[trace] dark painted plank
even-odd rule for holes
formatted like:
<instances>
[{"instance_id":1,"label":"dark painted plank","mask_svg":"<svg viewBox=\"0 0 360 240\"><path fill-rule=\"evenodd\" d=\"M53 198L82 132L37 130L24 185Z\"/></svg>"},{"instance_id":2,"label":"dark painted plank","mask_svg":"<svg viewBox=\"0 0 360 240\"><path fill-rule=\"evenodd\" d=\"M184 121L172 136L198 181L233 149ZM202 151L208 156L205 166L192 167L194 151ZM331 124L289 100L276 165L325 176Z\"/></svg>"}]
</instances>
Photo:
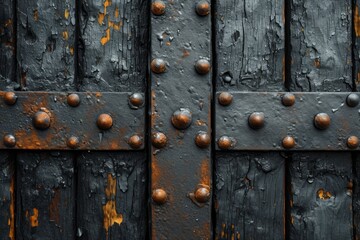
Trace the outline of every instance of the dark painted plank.
<instances>
[{"instance_id":1,"label":"dark painted plank","mask_svg":"<svg viewBox=\"0 0 360 240\"><path fill-rule=\"evenodd\" d=\"M284 66L285 52L284 1L248 1L216 0L216 37L217 71L216 75L217 83L217 90L222 90L226 89L246 91L277 91L284 88L279 86L281 82L285 81L285 70Z\"/></svg>"},{"instance_id":2,"label":"dark painted plank","mask_svg":"<svg viewBox=\"0 0 360 240\"><path fill-rule=\"evenodd\" d=\"M291 185L290 201L291 213L289 235L289 239L352 239L353 234L352 229L352 193L351 189L352 179L352 162L350 153L306 153L294 155L289 166L290 179Z\"/></svg>"},{"instance_id":3,"label":"dark painted plank","mask_svg":"<svg viewBox=\"0 0 360 240\"><path fill-rule=\"evenodd\" d=\"M354 59L353 68L354 68L353 75L354 73L353 80L355 85L354 87L358 92L360 89L360 12L359 14L360 8L360 1L358 0L354 0L353 19L353 33L354 37L353 54Z\"/></svg>"},{"instance_id":4,"label":"dark painted plank","mask_svg":"<svg viewBox=\"0 0 360 240\"><path fill-rule=\"evenodd\" d=\"M148 165L144 159L144 152L112 153L92 152L94 153L83 153L78 158L78 190L77 194L78 208L77 236L81 239L87 240L94 239L146 239L147 220L146 216L147 208L147 194L146 196L147 170Z\"/></svg>"},{"instance_id":5,"label":"dark painted plank","mask_svg":"<svg viewBox=\"0 0 360 240\"><path fill-rule=\"evenodd\" d=\"M0 172L0 238L2 239L15 240L15 176L14 161L13 156L9 153L2 151L0 154L0 167L1 171Z\"/></svg>"},{"instance_id":6,"label":"dark painted plank","mask_svg":"<svg viewBox=\"0 0 360 240\"><path fill-rule=\"evenodd\" d=\"M16 208L17 212L16 227L16 234L18 239L38 239L51 240L74 239L75 210L74 208L75 182L74 171L71 153L57 152L32 152L23 152L17 154L17 203Z\"/></svg>"},{"instance_id":7,"label":"dark painted plank","mask_svg":"<svg viewBox=\"0 0 360 240\"><path fill-rule=\"evenodd\" d=\"M18 1L18 43L17 60L19 64L18 75L21 85L24 90L28 89L33 91L42 90L47 90L60 91L71 90L74 83L74 64L75 44L74 40L75 32L75 0L59 0L44 2L39 2L35 0Z\"/></svg>"},{"instance_id":8,"label":"dark painted plank","mask_svg":"<svg viewBox=\"0 0 360 240\"><path fill-rule=\"evenodd\" d=\"M215 171L216 180L215 184L216 190L216 200L215 204L218 206L216 223L216 239L284 239L284 207L285 202L284 179L285 159L278 153L228 153L217 153Z\"/></svg>"},{"instance_id":9,"label":"dark painted plank","mask_svg":"<svg viewBox=\"0 0 360 240\"><path fill-rule=\"evenodd\" d=\"M19 87L18 86L15 81L15 72L16 68L15 51L16 40L15 27L14 6L14 1L8 0L4 0L0 2L0 90L4 90L11 89Z\"/></svg>"},{"instance_id":10,"label":"dark painted plank","mask_svg":"<svg viewBox=\"0 0 360 240\"><path fill-rule=\"evenodd\" d=\"M351 36L351 11L352 5L351 0L340 1L334 0L329 1L297 0L291 0L291 15L290 19L291 39L291 90L296 91L351 91L352 87L352 71L351 48L352 41Z\"/></svg>"},{"instance_id":11,"label":"dark painted plank","mask_svg":"<svg viewBox=\"0 0 360 240\"><path fill-rule=\"evenodd\" d=\"M216 5L216 16L215 20L216 34L216 71L217 91L284 91L285 69L284 63L285 55L285 34L284 17L285 1L243 1L217 0ZM215 162L216 181L215 204L216 221L215 226L215 239L284 239L285 219L285 187L283 183L285 175L284 159L278 154L246 152L237 152L221 153L217 152ZM218 124L216 132L220 131Z\"/></svg>"},{"instance_id":12,"label":"dark painted plank","mask_svg":"<svg viewBox=\"0 0 360 240\"><path fill-rule=\"evenodd\" d=\"M145 88L148 53L148 16L149 12L148 1L144 0L126 1L128 0L98 1L92 0L88 1L82 0L80 14L80 24L81 44L79 48L79 90L84 91L103 91L116 92L120 91L133 92L143 92ZM146 154L144 150L136 153L130 152L101 152L81 155L77 160L78 171L77 216L77 236L81 239L91 240L106 239L145 239L147 232L147 174Z\"/></svg>"},{"instance_id":13,"label":"dark painted plank","mask_svg":"<svg viewBox=\"0 0 360 240\"><path fill-rule=\"evenodd\" d=\"M360 239L360 155L358 152L357 154L353 154L353 172L354 174L353 183L348 185L349 192L353 191L353 207L352 205L353 211L353 215L354 231L354 235L353 239L358 240Z\"/></svg>"}]
</instances>

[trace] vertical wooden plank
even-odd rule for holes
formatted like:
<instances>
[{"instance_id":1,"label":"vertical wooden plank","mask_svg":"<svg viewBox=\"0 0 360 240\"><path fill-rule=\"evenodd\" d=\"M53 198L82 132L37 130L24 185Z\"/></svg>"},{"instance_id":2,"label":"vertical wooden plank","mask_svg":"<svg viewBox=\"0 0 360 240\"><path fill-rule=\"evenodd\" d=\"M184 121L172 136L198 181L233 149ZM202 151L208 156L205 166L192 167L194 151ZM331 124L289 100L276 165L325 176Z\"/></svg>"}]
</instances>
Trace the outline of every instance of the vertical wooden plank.
<instances>
[{"instance_id":1,"label":"vertical wooden plank","mask_svg":"<svg viewBox=\"0 0 360 240\"><path fill-rule=\"evenodd\" d=\"M104 0L100 1L90 0L82 0L80 8L80 32L81 36L79 50L79 90L84 91L107 91L116 92L120 91L144 93L146 78L148 51L148 16L149 12L148 1L144 0L129 1L125 0ZM77 222L77 238L89 240L108 239L145 239L147 234L147 170L146 151L138 152L103 152L83 154L77 159L78 173L78 188L77 197L78 201ZM99 134L106 134L106 131L99 130ZM134 133L144 136L144 133Z\"/></svg>"},{"instance_id":2,"label":"vertical wooden plank","mask_svg":"<svg viewBox=\"0 0 360 240\"><path fill-rule=\"evenodd\" d=\"M359 91L360 89L360 11L359 13L360 1L358 0L354 0L353 12L353 28L352 30L354 42L353 43L353 61L354 59L353 67L354 71L353 72L354 90Z\"/></svg>"},{"instance_id":3,"label":"vertical wooden plank","mask_svg":"<svg viewBox=\"0 0 360 240\"><path fill-rule=\"evenodd\" d=\"M360 163L360 154L354 152L353 157L353 171L354 175L353 184L349 185L349 190L353 190L353 211L354 235L353 239L358 240L360 239Z\"/></svg>"},{"instance_id":4,"label":"vertical wooden plank","mask_svg":"<svg viewBox=\"0 0 360 240\"><path fill-rule=\"evenodd\" d=\"M284 61L285 36L284 15L285 1L243 1L217 0L216 5L215 15L216 38L216 91L238 90L243 91L284 91L285 71ZM216 183L215 200L216 223L215 228L216 239L284 239L285 220L285 188L284 184L285 174L285 165L284 158L277 153L229 152L217 152L215 162L215 179Z\"/></svg>"},{"instance_id":5,"label":"vertical wooden plank","mask_svg":"<svg viewBox=\"0 0 360 240\"><path fill-rule=\"evenodd\" d=\"M352 72L351 49L351 8L353 3L349 0L340 2L335 0L326 2L307 0L291 0L291 21L290 25L291 31L290 40L292 48L291 53L292 62L291 69L291 89L295 91L326 91L330 92L345 91L350 91L353 87L351 76ZM289 239L352 239L352 200L351 193L348 188L352 181L352 159L348 153L300 153L294 153L292 160L289 163L289 177L288 181L290 188L289 210L290 214L288 233ZM331 114L332 109L324 109L325 113ZM314 126L314 135L318 131ZM331 129L337 126L330 126Z\"/></svg>"},{"instance_id":6,"label":"vertical wooden plank","mask_svg":"<svg viewBox=\"0 0 360 240\"><path fill-rule=\"evenodd\" d=\"M68 90L74 90L74 67L75 41L74 37L75 29L75 0L59 0L47 2L32 0L24 1L18 1L17 18L18 39L17 44L17 58L19 66L17 76L23 90L63 91ZM72 154L64 152L22 152L17 155L17 213L16 233L18 239L74 239L75 201L74 167ZM40 105L39 108L47 105Z\"/></svg>"}]
</instances>

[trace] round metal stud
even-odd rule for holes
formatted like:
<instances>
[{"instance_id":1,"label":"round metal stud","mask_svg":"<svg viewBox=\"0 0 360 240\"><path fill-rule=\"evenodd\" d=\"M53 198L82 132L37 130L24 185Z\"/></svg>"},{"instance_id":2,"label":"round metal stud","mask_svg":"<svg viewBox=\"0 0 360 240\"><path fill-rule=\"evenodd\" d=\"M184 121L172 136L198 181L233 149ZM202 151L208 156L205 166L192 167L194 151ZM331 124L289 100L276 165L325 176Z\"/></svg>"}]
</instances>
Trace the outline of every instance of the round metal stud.
<instances>
[{"instance_id":1,"label":"round metal stud","mask_svg":"<svg viewBox=\"0 0 360 240\"><path fill-rule=\"evenodd\" d=\"M36 112L33 118L33 124L35 128L42 130L48 129L49 128L51 123L51 119L48 113L47 113L43 111Z\"/></svg>"},{"instance_id":2,"label":"round metal stud","mask_svg":"<svg viewBox=\"0 0 360 240\"><path fill-rule=\"evenodd\" d=\"M97 125L99 128L103 130L107 130L111 128L113 124L113 120L111 116L108 114L102 114L98 117L97 121Z\"/></svg>"},{"instance_id":3,"label":"round metal stud","mask_svg":"<svg viewBox=\"0 0 360 240\"><path fill-rule=\"evenodd\" d=\"M3 142L6 147L14 147L16 144L16 140L14 136L10 134L6 135L5 135L3 139Z\"/></svg>"},{"instance_id":4,"label":"round metal stud","mask_svg":"<svg viewBox=\"0 0 360 240\"><path fill-rule=\"evenodd\" d=\"M158 204L162 204L166 203L167 199L167 193L162 189L156 189L154 190L153 190L152 194L152 198L154 202Z\"/></svg>"},{"instance_id":5,"label":"round metal stud","mask_svg":"<svg viewBox=\"0 0 360 240\"><path fill-rule=\"evenodd\" d=\"M223 136L219 138L217 143L219 148L224 150L228 150L228 149L232 148L233 144L233 140L229 137L227 136Z\"/></svg>"},{"instance_id":6,"label":"round metal stud","mask_svg":"<svg viewBox=\"0 0 360 240\"><path fill-rule=\"evenodd\" d=\"M71 136L67 141L67 145L69 148L76 149L79 145L80 141L79 140L76 136Z\"/></svg>"},{"instance_id":7,"label":"round metal stud","mask_svg":"<svg viewBox=\"0 0 360 240\"><path fill-rule=\"evenodd\" d=\"M140 93L133 93L129 98L129 102L131 107L139 108L139 107L143 106L144 102L144 98L142 94Z\"/></svg>"},{"instance_id":8,"label":"round metal stud","mask_svg":"<svg viewBox=\"0 0 360 240\"><path fill-rule=\"evenodd\" d=\"M134 135L130 137L128 141L128 145L129 144L131 148L135 149L139 149L142 145L143 143L142 138L138 135Z\"/></svg>"},{"instance_id":9,"label":"round metal stud","mask_svg":"<svg viewBox=\"0 0 360 240\"><path fill-rule=\"evenodd\" d=\"M77 107L80 103L80 98L78 94L73 93L73 94L68 95L67 98L67 102L69 106L73 107Z\"/></svg>"},{"instance_id":10,"label":"round metal stud","mask_svg":"<svg viewBox=\"0 0 360 240\"><path fill-rule=\"evenodd\" d=\"M287 93L283 95L282 98L282 104L285 106L291 106L295 104L296 98L294 94L290 93Z\"/></svg>"},{"instance_id":11,"label":"round metal stud","mask_svg":"<svg viewBox=\"0 0 360 240\"><path fill-rule=\"evenodd\" d=\"M151 6L151 10L153 14L158 16L163 14L165 13L165 9L166 7L164 2L159 0L158 1L154 1Z\"/></svg>"},{"instance_id":12,"label":"round metal stud","mask_svg":"<svg viewBox=\"0 0 360 240\"><path fill-rule=\"evenodd\" d=\"M4 95L4 100L7 105L14 105L16 103L17 99L17 97L15 93L13 92L6 92Z\"/></svg>"},{"instance_id":13,"label":"round metal stud","mask_svg":"<svg viewBox=\"0 0 360 240\"><path fill-rule=\"evenodd\" d=\"M218 100L219 104L224 105L222 106L227 106L231 104L233 99L233 98L232 94L231 94L227 92L223 92L218 96Z\"/></svg>"},{"instance_id":14,"label":"round metal stud","mask_svg":"<svg viewBox=\"0 0 360 240\"><path fill-rule=\"evenodd\" d=\"M352 149L356 149L359 145L359 138L355 136L350 136L347 140L347 144L348 148Z\"/></svg>"},{"instance_id":15,"label":"round metal stud","mask_svg":"<svg viewBox=\"0 0 360 240\"><path fill-rule=\"evenodd\" d=\"M196 145L200 148L206 148L210 145L211 141L211 137L210 136L207 132L202 132L202 131L200 132L196 135L195 140Z\"/></svg>"},{"instance_id":16,"label":"round metal stud","mask_svg":"<svg viewBox=\"0 0 360 240\"><path fill-rule=\"evenodd\" d=\"M152 144L154 147L159 148L164 148L166 146L167 142L167 138L165 134L160 132L157 132L153 133L151 138Z\"/></svg>"},{"instance_id":17,"label":"round metal stud","mask_svg":"<svg viewBox=\"0 0 360 240\"><path fill-rule=\"evenodd\" d=\"M172 116L171 121L174 127L178 129L183 130L187 128L191 125L192 121L192 114L189 109L185 108L180 108L180 110L175 111Z\"/></svg>"},{"instance_id":18,"label":"round metal stud","mask_svg":"<svg viewBox=\"0 0 360 240\"><path fill-rule=\"evenodd\" d=\"M290 149L294 147L295 147L296 143L295 144L295 140L294 138L290 136L285 136L287 137L283 138L282 142L282 146L286 149Z\"/></svg>"},{"instance_id":19,"label":"round metal stud","mask_svg":"<svg viewBox=\"0 0 360 240\"><path fill-rule=\"evenodd\" d=\"M151 61L151 69L154 73L161 74L159 73L164 73L166 69L166 64L164 60L157 58L156 58Z\"/></svg>"},{"instance_id":20,"label":"round metal stud","mask_svg":"<svg viewBox=\"0 0 360 240\"><path fill-rule=\"evenodd\" d=\"M202 203L206 203L210 198L210 192L209 187L201 187L197 189L195 193L195 198L197 202Z\"/></svg>"},{"instance_id":21,"label":"round metal stud","mask_svg":"<svg viewBox=\"0 0 360 240\"><path fill-rule=\"evenodd\" d=\"M209 61L204 59L202 59L198 60L195 64L195 68L198 73L203 75L208 73L210 71L211 65L210 67L210 63Z\"/></svg>"},{"instance_id":22,"label":"round metal stud","mask_svg":"<svg viewBox=\"0 0 360 240\"><path fill-rule=\"evenodd\" d=\"M196 5L196 13L201 16L205 16L209 14L210 12L210 5L208 1L199 1Z\"/></svg>"},{"instance_id":23,"label":"round metal stud","mask_svg":"<svg viewBox=\"0 0 360 240\"><path fill-rule=\"evenodd\" d=\"M358 94L352 93L348 95L346 101L348 106L351 107L355 107L359 104L360 100L360 98Z\"/></svg>"},{"instance_id":24,"label":"round metal stud","mask_svg":"<svg viewBox=\"0 0 360 240\"><path fill-rule=\"evenodd\" d=\"M321 130L323 130L327 129L330 125L331 121L329 115L325 113L318 113L314 118L314 123L315 127Z\"/></svg>"},{"instance_id":25,"label":"round metal stud","mask_svg":"<svg viewBox=\"0 0 360 240\"><path fill-rule=\"evenodd\" d=\"M248 119L249 126L254 129L259 129L263 127L265 122L265 116L263 112L255 112L251 114Z\"/></svg>"}]
</instances>

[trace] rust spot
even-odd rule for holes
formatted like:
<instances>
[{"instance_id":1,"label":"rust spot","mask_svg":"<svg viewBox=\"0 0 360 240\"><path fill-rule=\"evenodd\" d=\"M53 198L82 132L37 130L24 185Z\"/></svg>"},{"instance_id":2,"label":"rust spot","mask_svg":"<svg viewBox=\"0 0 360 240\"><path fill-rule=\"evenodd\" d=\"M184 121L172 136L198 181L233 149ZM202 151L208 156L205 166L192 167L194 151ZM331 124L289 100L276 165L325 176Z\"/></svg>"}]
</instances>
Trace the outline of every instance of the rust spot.
<instances>
[{"instance_id":1,"label":"rust spot","mask_svg":"<svg viewBox=\"0 0 360 240\"><path fill-rule=\"evenodd\" d=\"M116 196L116 178L113 178L111 174L109 172L107 180L107 185L105 191L105 193L107 200L106 204L103 207L104 218L103 222L107 237L108 239L108 233L109 227L112 227L115 223L119 225L123 222L123 218L122 214L118 214L116 210L116 200L115 202Z\"/></svg>"},{"instance_id":2,"label":"rust spot","mask_svg":"<svg viewBox=\"0 0 360 240\"><path fill-rule=\"evenodd\" d=\"M171 46L171 42L169 41L168 40L165 44L167 45L165 46Z\"/></svg>"},{"instance_id":3,"label":"rust spot","mask_svg":"<svg viewBox=\"0 0 360 240\"><path fill-rule=\"evenodd\" d=\"M188 50L184 49L183 48L183 53L182 58L184 58L190 56L190 52Z\"/></svg>"},{"instance_id":4,"label":"rust spot","mask_svg":"<svg viewBox=\"0 0 360 240\"><path fill-rule=\"evenodd\" d=\"M70 53L73 57L74 53L74 47L70 47L69 49L70 51Z\"/></svg>"},{"instance_id":5,"label":"rust spot","mask_svg":"<svg viewBox=\"0 0 360 240\"><path fill-rule=\"evenodd\" d=\"M360 71L358 74L357 72L356 84L360 84Z\"/></svg>"},{"instance_id":6,"label":"rust spot","mask_svg":"<svg viewBox=\"0 0 360 240\"><path fill-rule=\"evenodd\" d=\"M206 121L199 119L197 121L196 119L195 125L198 126L207 126L207 125Z\"/></svg>"},{"instance_id":7,"label":"rust spot","mask_svg":"<svg viewBox=\"0 0 360 240\"><path fill-rule=\"evenodd\" d=\"M14 183L15 181L14 174L11 179L10 186L10 205L9 210L10 214L10 218L8 219L9 233L8 237L12 240L15 240L15 207L14 186L15 186Z\"/></svg>"},{"instance_id":8,"label":"rust spot","mask_svg":"<svg viewBox=\"0 0 360 240\"><path fill-rule=\"evenodd\" d=\"M65 19L68 19L70 15L70 13L69 9L65 9L64 15Z\"/></svg>"},{"instance_id":9,"label":"rust spot","mask_svg":"<svg viewBox=\"0 0 360 240\"><path fill-rule=\"evenodd\" d=\"M39 14L37 9L36 8L33 12L33 17L35 21L38 21L39 19Z\"/></svg>"},{"instance_id":10,"label":"rust spot","mask_svg":"<svg viewBox=\"0 0 360 240\"><path fill-rule=\"evenodd\" d=\"M110 28L114 28L112 29L119 31L122 26L123 25L121 21L119 22L115 22L109 21L108 23L108 27Z\"/></svg>"},{"instance_id":11,"label":"rust spot","mask_svg":"<svg viewBox=\"0 0 360 240\"><path fill-rule=\"evenodd\" d=\"M28 217L30 222L31 227L38 227L39 224L38 219L38 214L39 216L38 210L37 208L33 208L33 213L30 217L28 211L26 211L26 217Z\"/></svg>"},{"instance_id":12,"label":"rust spot","mask_svg":"<svg viewBox=\"0 0 360 240\"><path fill-rule=\"evenodd\" d=\"M69 36L68 32L65 30L64 32L63 30L62 36L64 40L68 40Z\"/></svg>"},{"instance_id":13,"label":"rust spot","mask_svg":"<svg viewBox=\"0 0 360 240\"><path fill-rule=\"evenodd\" d=\"M320 59L319 58L315 58L314 63L314 64L316 68L320 68Z\"/></svg>"},{"instance_id":14,"label":"rust spot","mask_svg":"<svg viewBox=\"0 0 360 240\"><path fill-rule=\"evenodd\" d=\"M360 35L360 19L359 12L359 8L356 4L354 15L353 18L354 16L354 25L356 37L359 37Z\"/></svg>"},{"instance_id":15,"label":"rust spot","mask_svg":"<svg viewBox=\"0 0 360 240\"><path fill-rule=\"evenodd\" d=\"M200 169L201 173L201 178L200 183L206 185L210 186L210 166L209 162L210 162L208 158L204 158L206 159L202 160Z\"/></svg>"},{"instance_id":16,"label":"rust spot","mask_svg":"<svg viewBox=\"0 0 360 240\"><path fill-rule=\"evenodd\" d=\"M99 13L98 16L98 21L99 25L103 25L104 23L105 14L103 13Z\"/></svg>"},{"instance_id":17,"label":"rust spot","mask_svg":"<svg viewBox=\"0 0 360 240\"><path fill-rule=\"evenodd\" d=\"M115 18L118 18L119 16L119 9L117 6L115 9Z\"/></svg>"},{"instance_id":18,"label":"rust spot","mask_svg":"<svg viewBox=\"0 0 360 240\"><path fill-rule=\"evenodd\" d=\"M110 28L107 28L106 31L106 35L103 37L102 37L100 41L103 46L110 40Z\"/></svg>"},{"instance_id":19,"label":"rust spot","mask_svg":"<svg viewBox=\"0 0 360 240\"><path fill-rule=\"evenodd\" d=\"M61 192L57 189L54 190L54 195L50 204L49 209L49 214L50 220L56 221L54 222L57 224L59 224L60 218L59 210L59 206L61 194Z\"/></svg>"},{"instance_id":20,"label":"rust spot","mask_svg":"<svg viewBox=\"0 0 360 240\"><path fill-rule=\"evenodd\" d=\"M331 198L332 196L332 194L330 192L326 191L325 190L321 188L321 190L320 188L317 192L317 197L322 200L327 200Z\"/></svg>"}]
</instances>

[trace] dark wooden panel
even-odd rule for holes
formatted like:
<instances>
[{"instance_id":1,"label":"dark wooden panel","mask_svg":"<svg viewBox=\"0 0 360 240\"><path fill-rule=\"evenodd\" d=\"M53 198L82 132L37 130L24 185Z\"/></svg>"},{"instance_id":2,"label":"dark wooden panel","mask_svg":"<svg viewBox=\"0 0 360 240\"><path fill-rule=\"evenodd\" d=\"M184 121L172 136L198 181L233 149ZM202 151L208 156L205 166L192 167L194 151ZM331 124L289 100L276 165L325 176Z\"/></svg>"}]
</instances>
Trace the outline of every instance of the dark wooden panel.
<instances>
[{"instance_id":1,"label":"dark wooden panel","mask_svg":"<svg viewBox=\"0 0 360 240\"><path fill-rule=\"evenodd\" d=\"M354 87L358 92L360 89L360 12L359 14L360 1L358 0L354 0L353 17L353 33L354 37L353 54L354 59L353 68L354 68L353 75Z\"/></svg>"},{"instance_id":2,"label":"dark wooden panel","mask_svg":"<svg viewBox=\"0 0 360 240\"><path fill-rule=\"evenodd\" d=\"M351 0L340 1L334 0L329 1L299 0L291 0L291 16L290 20L291 38L291 81L291 90L296 91L351 91L352 87L352 83L351 36L351 9L352 7Z\"/></svg>"},{"instance_id":3,"label":"dark wooden panel","mask_svg":"<svg viewBox=\"0 0 360 240\"><path fill-rule=\"evenodd\" d=\"M15 177L14 160L12 155L1 150L0 155L0 170L1 168L0 175L0 238L2 239L15 240Z\"/></svg>"},{"instance_id":4,"label":"dark wooden panel","mask_svg":"<svg viewBox=\"0 0 360 240\"><path fill-rule=\"evenodd\" d=\"M217 0L216 5L215 27L216 31L216 71L217 91L284 91L285 71L284 61L285 35L284 17L285 1L243 1ZM215 206L216 220L215 229L216 239L264 239L284 239L285 219L285 187L282 181L285 179L284 159L278 154L240 152L216 153L215 165L216 177Z\"/></svg>"},{"instance_id":5,"label":"dark wooden panel","mask_svg":"<svg viewBox=\"0 0 360 240\"><path fill-rule=\"evenodd\" d=\"M18 2L18 43L17 60L19 64L19 71L17 75L20 79L21 87L27 89L34 91L40 90L49 91L51 90L58 91L72 90L74 79L74 64L75 44L74 40L75 30L75 0L60 0L39 2L36 0L23 0Z\"/></svg>"},{"instance_id":6,"label":"dark wooden panel","mask_svg":"<svg viewBox=\"0 0 360 240\"><path fill-rule=\"evenodd\" d=\"M78 186L77 193L78 209L77 236L81 239L87 240L96 239L146 239L147 220L146 216L147 208L147 197L146 193L147 175L147 164L144 160L144 152L114 153L108 153L94 152L81 154L78 158Z\"/></svg>"},{"instance_id":7,"label":"dark wooden panel","mask_svg":"<svg viewBox=\"0 0 360 240\"><path fill-rule=\"evenodd\" d=\"M149 24L148 17L149 12L148 1L144 0L129 1L125 0L102 1L88 0L82 0L80 8L80 37L78 70L79 74L79 90L84 91L101 91L116 92L121 91L132 92L144 92L146 80ZM81 239L87 240L110 239L145 239L147 231L147 173L146 154L144 150L136 153L130 152L101 152L81 155L77 160L78 171L77 216L77 236Z\"/></svg>"},{"instance_id":8,"label":"dark wooden panel","mask_svg":"<svg viewBox=\"0 0 360 240\"><path fill-rule=\"evenodd\" d=\"M358 154L353 154L353 171L354 175L353 184L350 183L348 187L350 194L352 190L353 192L353 215L354 231L354 235L353 239L358 240L360 239L360 154L356 153Z\"/></svg>"},{"instance_id":9,"label":"dark wooden panel","mask_svg":"<svg viewBox=\"0 0 360 240\"><path fill-rule=\"evenodd\" d=\"M57 152L44 152L40 153L36 152L23 152L17 154L17 205L16 234L18 239L36 239L53 240L74 239L75 232L74 228L75 222L75 206L74 202L75 190L75 181L72 157L71 153Z\"/></svg>"},{"instance_id":10,"label":"dark wooden panel","mask_svg":"<svg viewBox=\"0 0 360 240\"><path fill-rule=\"evenodd\" d=\"M305 153L294 155L289 166L291 188L290 199L291 216L290 220L289 239L352 239L353 234L352 229L352 193L351 189L352 179L352 161L350 153Z\"/></svg>"},{"instance_id":11,"label":"dark wooden panel","mask_svg":"<svg viewBox=\"0 0 360 240\"><path fill-rule=\"evenodd\" d=\"M285 70L284 66L285 56L284 49L285 45L284 8L284 1L248 1L216 0L216 38L217 70L216 74L218 91L226 89L237 90L260 91L274 91L283 90L283 87L279 87L281 82L285 81Z\"/></svg>"},{"instance_id":12,"label":"dark wooden panel","mask_svg":"<svg viewBox=\"0 0 360 240\"><path fill-rule=\"evenodd\" d=\"M217 222L216 227L216 239L284 239L284 213L285 201L284 181L285 159L278 153L240 153L231 152L227 153L216 153L215 173L216 179L215 185L216 189Z\"/></svg>"}]
</instances>

